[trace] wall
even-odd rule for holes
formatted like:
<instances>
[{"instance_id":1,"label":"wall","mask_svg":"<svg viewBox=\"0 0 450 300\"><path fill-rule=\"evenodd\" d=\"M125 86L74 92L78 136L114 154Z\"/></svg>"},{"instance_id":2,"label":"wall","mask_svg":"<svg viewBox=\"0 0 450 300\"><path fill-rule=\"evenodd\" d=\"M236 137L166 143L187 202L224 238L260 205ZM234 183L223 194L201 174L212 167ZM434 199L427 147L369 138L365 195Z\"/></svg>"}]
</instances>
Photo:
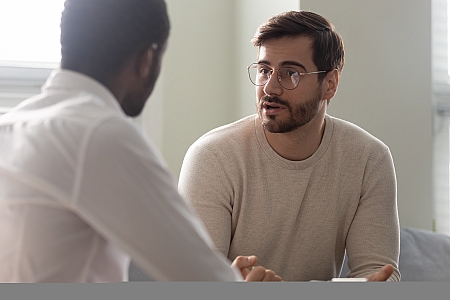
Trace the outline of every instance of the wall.
<instances>
[{"instance_id":1,"label":"wall","mask_svg":"<svg viewBox=\"0 0 450 300\"><path fill-rule=\"evenodd\" d=\"M154 92L148 102L140 120L144 125L146 131L161 150L174 176L178 177L182 161L188 148L196 139L209 130L221 125L237 120L242 106L254 107L254 89L246 76L246 66L256 58L256 51L250 42L257 27L270 16L284 10L299 10L299 0L211 0L207 1L193 0L188 1L166 0L172 25L168 48L163 63L162 73L158 81Z\"/></svg>"},{"instance_id":2,"label":"wall","mask_svg":"<svg viewBox=\"0 0 450 300\"><path fill-rule=\"evenodd\" d=\"M252 114L256 112L255 106L256 98L254 85L249 81L246 67L251 63L255 62L257 54L257 50L250 41L253 37L258 26L264 22L270 17L283 11L296 10L300 9L300 0L280 0L276 1L270 0L248 0L242 1L236 0L236 14L238 26L235 31L235 38L238 44L235 50L235 85L237 88L237 95L236 119Z\"/></svg>"},{"instance_id":3,"label":"wall","mask_svg":"<svg viewBox=\"0 0 450 300\"><path fill-rule=\"evenodd\" d=\"M337 93L330 104L328 112L332 115L354 122L379 138L390 147L396 168L398 187L398 200L400 221L401 225L427 229L432 229L433 208L432 203L432 139L433 123L432 116L431 41L431 0L384 0L372 1L350 0L333 1L319 0L301 0L301 9L316 12L330 19L344 38L346 53L346 62Z\"/></svg>"}]
</instances>

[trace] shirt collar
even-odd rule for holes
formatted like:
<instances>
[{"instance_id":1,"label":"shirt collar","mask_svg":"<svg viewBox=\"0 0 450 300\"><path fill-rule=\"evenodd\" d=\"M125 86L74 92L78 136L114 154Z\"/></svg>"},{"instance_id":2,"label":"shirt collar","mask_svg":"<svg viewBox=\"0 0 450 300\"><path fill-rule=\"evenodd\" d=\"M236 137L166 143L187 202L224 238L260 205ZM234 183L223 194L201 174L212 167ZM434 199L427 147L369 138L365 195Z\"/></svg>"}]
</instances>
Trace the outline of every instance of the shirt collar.
<instances>
[{"instance_id":1,"label":"shirt collar","mask_svg":"<svg viewBox=\"0 0 450 300\"><path fill-rule=\"evenodd\" d=\"M65 69L57 69L52 71L52 72L45 83L42 87L42 92L49 92L57 90L63 90L68 92L73 91L84 91L94 95L103 101L110 107L116 110L120 111L120 113L125 114L122 109L117 99L107 87L93 78L78 72Z\"/></svg>"}]
</instances>

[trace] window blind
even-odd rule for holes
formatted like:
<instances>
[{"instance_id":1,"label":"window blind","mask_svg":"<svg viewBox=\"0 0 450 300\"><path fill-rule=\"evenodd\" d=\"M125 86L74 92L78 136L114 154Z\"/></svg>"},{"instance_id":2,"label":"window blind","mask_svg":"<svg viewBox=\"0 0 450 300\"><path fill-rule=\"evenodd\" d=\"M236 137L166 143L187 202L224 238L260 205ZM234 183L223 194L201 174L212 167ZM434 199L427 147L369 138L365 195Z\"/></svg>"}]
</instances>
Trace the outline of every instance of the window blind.
<instances>
[{"instance_id":1,"label":"window blind","mask_svg":"<svg viewBox=\"0 0 450 300\"><path fill-rule=\"evenodd\" d=\"M432 0L432 65L433 99L435 110L434 114L433 169L434 196L433 203L434 216L433 229L437 232L446 234L450 234L450 174L449 161L450 153L449 136L450 132L449 128L450 106L450 85L448 49L448 4L449 0Z\"/></svg>"},{"instance_id":2,"label":"window blind","mask_svg":"<svg viewBox=\"0 0 450 300\"><path fill-rule=\"evenodd\" d=\"M3 29L0 32L0 39L2 43L0 50L0 114L4 113L23 100L38 93L52 69L57 68L60 60L59 27L61 13L64 6L64 0L17 0L13 1L1 1L0 6L0 24Z\"/></svg>"}]
</instances>

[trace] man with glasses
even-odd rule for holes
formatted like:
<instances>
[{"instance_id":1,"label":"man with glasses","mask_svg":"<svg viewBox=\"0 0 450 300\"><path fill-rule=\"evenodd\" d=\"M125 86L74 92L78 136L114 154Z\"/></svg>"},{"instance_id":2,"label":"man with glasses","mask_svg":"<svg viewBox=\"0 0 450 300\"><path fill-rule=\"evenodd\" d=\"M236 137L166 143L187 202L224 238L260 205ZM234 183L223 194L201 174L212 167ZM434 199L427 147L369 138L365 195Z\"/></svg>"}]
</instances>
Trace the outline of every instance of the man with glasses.
<instances>
[{"instance_id":1,"label":"man with glasses","mask_svg":"<svg viewBox=\"0 0 450 300\"><path fill-rule=\"evenodd\" d=\"M258 50L257 61L247 67L250 80L256 87L256 114L213 130L203 136L190 147L185 157L179 179L179 190L190 202L206 226L217 248L230 259L249 253L255 253L262 264L272 269L288 281L328 280L339 276L346 252L348 256L349 277L365 278L370 281L400 281L398 268L399 246L399 226L396 195L396 182L394 166L388 147L379 140L355 125L328 115L326 109L337 90L344 63L344 48L342 39L328 20L312 12L292 11L274 16L258 28L253 41Z\"/></svg>"}]
</instances>

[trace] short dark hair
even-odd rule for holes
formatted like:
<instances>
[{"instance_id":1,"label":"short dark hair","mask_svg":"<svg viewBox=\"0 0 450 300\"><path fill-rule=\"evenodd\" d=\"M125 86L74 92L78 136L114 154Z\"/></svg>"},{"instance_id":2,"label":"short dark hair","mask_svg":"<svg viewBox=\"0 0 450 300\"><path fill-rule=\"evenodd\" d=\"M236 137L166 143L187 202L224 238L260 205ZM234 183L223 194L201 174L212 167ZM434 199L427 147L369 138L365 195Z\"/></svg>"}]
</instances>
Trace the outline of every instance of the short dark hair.
<instances>
[{"instance_id":1,"label":"short dark hair","mask_svg":"<svg viewBox=\"0 0 450 300\"><path fill-rule=\"evenodd\" d=\"M82 68L86 68L101 76L106 76L117 73L128 59L135 53L156 42L160 49L169 36L170 24L164 0L66 0L61 20L61 51L62 59L61 64L63 68L75 70Z\"/></svg>"},{"instance_id":2,"label":"short dark hair","mask_svg":"<svg viewBox=\"0 0 450 300\"><path fill-rule=\"evenodd\" d=\"M331 71L330 70L336 69L341 73L344 65L344 45L341 35L335 31L334 25L327 19L315 13L306 11L290 11L281 13L270 18L258 28L252 40L253 44L259 47L267 40L285 37L307 36L313 40L313 61L319 70ZM326 76L325 72L318 75L320 82Z\"/></svg>"}]
</instances>

